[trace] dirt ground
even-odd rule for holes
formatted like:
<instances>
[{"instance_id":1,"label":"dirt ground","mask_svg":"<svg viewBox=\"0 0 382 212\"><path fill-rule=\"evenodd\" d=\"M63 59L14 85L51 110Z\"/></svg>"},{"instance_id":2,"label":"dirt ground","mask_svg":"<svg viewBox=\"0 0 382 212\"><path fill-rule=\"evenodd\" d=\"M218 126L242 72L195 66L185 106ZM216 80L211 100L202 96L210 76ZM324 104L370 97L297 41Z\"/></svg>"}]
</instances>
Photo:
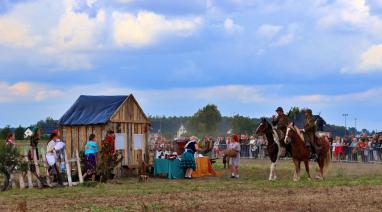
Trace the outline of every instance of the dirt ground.
<instances>
[{"instance_id":1,"label":"dirt ground","mask_svg":"<svg viewBox=\"0 0 382 212\"><path fill-rule=\"evenodd\" d=\"M265 162L255 165L251 162L244 162L242 169L242 178L238 180L228 179L227 174L217 178L211 177L200 178L192 181L159 179L158 178L150 179L149 183L143 184L137 183L135 179L122 180L118 183L104 184L98 184L93 187L80 186L75 188L61 188L40 190L36 189L20 191L16 189L0 194L0 211L305 211L382 211L382 165L373 166L354 164L334 164L325 181L308 181L303 175L300 183L291 182L291 164L283 161L278 168L280 177L279 182L270 182L266 180L269 164ZM222 170L218 165L216 170Z\"/></svg>"},{"instance_id":2,"label":"dirt ground","mask_svg":"<svg viewBox=\"0 0 382 212\"><path fill-rule=\"evenodd\" d=\"M80 198L74 195L70 198L50 197L46 199L38 199L31 201L17 201L16 206L14 202L5 202L1 201L0 211L20 211L24 210L29 211L131 211L135 210L140 211L160 210L167 211L271 211L373 211L382 211L382 186L353 186L351 187L317 188L313 189L307 188L285 189L264 189L249 191L227 191L215 193L216 192L180 192L162 195L152 194L141 196L133 195L129 195L121 197L112 196L108 197L102 197ZM92 207L91 204L98 205L98 207Z\"/></svg>"}]
</instances>

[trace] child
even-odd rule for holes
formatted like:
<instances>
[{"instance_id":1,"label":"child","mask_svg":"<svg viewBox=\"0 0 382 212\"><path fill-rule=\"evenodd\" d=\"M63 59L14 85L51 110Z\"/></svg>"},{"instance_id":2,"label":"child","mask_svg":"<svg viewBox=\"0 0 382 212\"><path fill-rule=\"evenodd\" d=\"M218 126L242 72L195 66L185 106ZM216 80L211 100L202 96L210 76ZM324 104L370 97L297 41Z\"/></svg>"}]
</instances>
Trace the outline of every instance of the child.
<instances>
[{"instance_id":1,"label":"child","mask_svg":"<svg viewBox=\"0 0 382 212\"><path fill-rule=\"evenodd\" d=\"M86 164L85 169L86 167L86 172L83 176L83 178L84 178L89 175L93 176L92 177L92 181L95 181L96 173L96 159L98 151L98 146L95 140L96 136L93 134L92 133L89 137L89 142L88 140L85 146L85 160Z\"/></svg>"},{"instance_id":2,"label":"child","mask_svg":"<svg viewBox=\"0 0 382 212\"><path fill-rule=\"evenodd\" d=\"M231 157L229 162L231 170L231 178L234 178L239 179L239 168L240 156L240 152L241 148L240 147L239 138L237 135L233 135L230 143L228 148L231 149L235 150L237 153L235 157Z\"/></svg>"}]
</instances>

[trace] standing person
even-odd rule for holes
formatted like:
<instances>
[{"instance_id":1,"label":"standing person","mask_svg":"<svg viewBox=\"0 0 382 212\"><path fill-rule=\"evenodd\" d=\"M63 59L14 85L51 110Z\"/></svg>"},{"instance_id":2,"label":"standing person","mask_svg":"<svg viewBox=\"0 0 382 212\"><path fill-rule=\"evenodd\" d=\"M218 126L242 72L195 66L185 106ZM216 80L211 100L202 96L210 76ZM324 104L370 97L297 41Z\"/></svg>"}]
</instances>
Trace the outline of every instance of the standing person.
<instances>
[{"instance_id":1,"label":"standing person","mask_svg":"<svg viewBox=\"0 0 382 212\"><path fill-rule=\"evenodd\" d=\"M40 132L39 128L36 128L34 131L34 132L30 139L30 146L33 152L35 149L36 153L36 157L38 161L39 160L39 156L38 145L40 138Z\"/></svg>"},{"instance_id":2,"label":"standing person","mask_svg":"<svg viewBox=\"0 0 382 212\"><path fill-rule=\"evenodd\" d=\"M6 137L6 141L5 141L7 145L15 146L15 137L13 133L8 133Z\"/></svg>"},{"instance_id":3,"label":"standing person","mask_svg":"<svg viewBox=\"0 0 382 212\"><path fill-rule=\"evenodd\" d=\"M357 138L353 138L350 146L351 156L351 160L354 161L358 161L357 147L358 143Z\"/></svg>"},{"instance_id":4,"label":"standing person","mask_svg":"<svg viewBox=\"0 0 382 212\"><path fill-rule=\"evenodd\" d=\"M230 143L228 148L233 150L237 152L237 153L235 157L230 157L230 164L231 174L231 178L234 178L239 179L239 170L240 156L240 152L241 148L240 147L239 138L237 135L233 135Z\"/></svg>"},{"instance_id":5,"label":"standing person","mask_svg":"<svg viewBox=\"0 0 382 212\"><path fill-rule=\"evenodd\" d=\"M50 140L47 145L47 147L46 160L49 166L48 170L50 175L53 175L54 177L57 181L59 185L63 185L63 182L62 177L57 167L56 162L56 149L55 151L56 140L58 139L58 135L54 133L53 132L50 136Z\"/></svg>"},{"instance_id":6,"label":"standing person","mask_svg":"<svg viewBox=\"0 0 382 212\"><path fill-rule=\"evenodd\" d=\"M114 155L115 151L115 137L114 132L113 130L109 130L107 133L107 135L103 141L103 145L102 143L104 149L104 153L108 156L110 156Z\"/></svg>"},{"instance_id":7,"label":"standing person","mask_svg":"<svg viewBox=\"0 0 382 212\"><path fill-rule=\"evenodd\" d=\"M284 114L284 111L282 107L278 107L276 110L277 115L273 115L272 118L272 125L277 128L276 129L278 133L279 137L279 141L278 141L280 148L280 155L281 157L285 157L286 153L286 146L284 142L284 137L285 137L289 121L289 120L288 116Z\"/></svg>"},{"instance_id":8,"label":"standing person","mask_svg":"<svg viewBox=\"0 0 382 212\"><path fill-rule=\"evenodd\" d=\"M84 152L85 152L85 164L86 171L83 176L84 180L86 176L92 176L92 180L93 182L95 181L96 173L96 161L98 150L98 146L95 140L96 137L95 134L91 134L89 137L89 139L86 143Z\"/></svg>"},{"instance_id":9,"label":"standing person","mask_svg":"<svg viewBox=\"0 0 382 212\"><path fill-rule=\"evenodd\" d=\"M194 155L198 150L199 148L197 142L198 141L197 137L193 136L189 139L191 140L185 145L185 150L183 154L182 155L182 159L180 165L181 168L185 169L185 179L192 179L192 172L196 170L196 164Z\"/></svg>"},{"instance_id":10,"label":"standing person","mask_svg":"<svg viewBox=\"0 0 382 212\"><path fill-rule=\"evenodd\" d=\"M376 135L375 134L372 140L371 147L373 153L373 157L374 161L378 161L379 159L378 149L379 150L378 136Z\"/></svg>"},{"instance_id":11,"label":"standing person","mask_svg":"<svg viewBox=\"0 0 382 212\"><path fill-rule=\"evenodd\" d=\"M214 142L213 150L214 154L214 158L217 158L217 160L220 156L219 143L220 145L220 138L218 137Z\"/></svg>"}]
</instances>

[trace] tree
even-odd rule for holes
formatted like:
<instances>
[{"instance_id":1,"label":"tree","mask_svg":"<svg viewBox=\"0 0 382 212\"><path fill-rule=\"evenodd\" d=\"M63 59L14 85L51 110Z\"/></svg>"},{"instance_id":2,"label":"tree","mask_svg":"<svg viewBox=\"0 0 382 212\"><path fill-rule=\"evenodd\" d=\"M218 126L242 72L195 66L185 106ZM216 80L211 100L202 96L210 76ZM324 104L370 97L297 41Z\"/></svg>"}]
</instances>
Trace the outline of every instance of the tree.
<instances>
[{"instance_id":1,"label":"tree","mask_svg":"<svg viewBox=\"0 0 382 212\"><path fill-rule=\"evenodd\" d=\"M0 142L0 174L3 175L3 181L0 186L0 190L3 191L7 189L9 185L10 177L13 171L17 168L18 168L22 171L26 171L27 165L23 162L23 158L19 153L16 148L15 149L13 145L8 145L4 142Z\"/></svg>"},{"instance_id":2,"label":"tree","mask_svg":"<svg viewBox=\"0 0 382 212\"><path fill-rule=\"evenodd\" d=\"M25 128L24 128L20 125L17 129L16 127L15 134L15 139L18 140L24 140L24 136Z\"/></svg>"},{"instance_id":3,"label":"tree","mask_svg":"<svg viewBox=\"0 0 382 212\"><path fill-rule=\"evenodd\" d=\"M255 129L259 122L257 120L242 116L238 114L231 119L231 125L234 132L234 133L241 134L249 134L253 133L254 129Z\"/></svg>"},{"instance_id":4,"label":"tree","mask_svg":"<svg viewBox=\"0 0 382 212\"><path fill-rule=\"evenodd\" d=\"M222 118L221 114L216 105L210 105L210 104L198 110L192 117L189 123L189 127L194 134L199 135L212 134L216 134L217 132L217 126L222 119Z\"/></svg>"},{"instance_id":5,"label":"tree","mask_svg":"<svg viewBox=\"0 0 382 212\"><path fill-rule=\"evenodd\" d=\"M9 133L12 133L11 129L9 125L6 126L6 127L2 129L0 135L0 139L5 140L3 139L7 139L6 138Z\"/></svg>"}]
</instances>

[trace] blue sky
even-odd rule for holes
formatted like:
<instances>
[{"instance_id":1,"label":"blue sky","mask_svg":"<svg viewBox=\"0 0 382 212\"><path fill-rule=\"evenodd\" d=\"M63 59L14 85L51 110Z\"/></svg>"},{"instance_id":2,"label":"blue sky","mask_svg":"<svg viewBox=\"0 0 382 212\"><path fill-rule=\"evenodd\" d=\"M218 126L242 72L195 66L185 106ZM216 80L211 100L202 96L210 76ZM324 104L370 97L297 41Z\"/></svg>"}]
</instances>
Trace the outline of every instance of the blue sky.
<instances>
[{"instance_id":1,"label":"blue sky","mask_svg":"<svg viewBox=\"0 0 382 212\"><path fill-rule=\"evenodd\" d=\"M354 118L358 118L357 127L382 130L381 115L379 111L382 106L382 0L198 0L188 1L166 0L112 0L108 1L92 0L65 0L61 1L39 0L5 0L0 2L0 125L27 125L49 116L60 118L80 94L103 95L134 94L146 112L152 115L190 115L207 103L217 104L224 115L240 114L253 117L270 116L278 105L288 109L292 106L312 108L315 113L320 113L331 123L340 125L344 123L342 113L349 113L349 124L354 127Z\"/></svg>"}]
</instances>

